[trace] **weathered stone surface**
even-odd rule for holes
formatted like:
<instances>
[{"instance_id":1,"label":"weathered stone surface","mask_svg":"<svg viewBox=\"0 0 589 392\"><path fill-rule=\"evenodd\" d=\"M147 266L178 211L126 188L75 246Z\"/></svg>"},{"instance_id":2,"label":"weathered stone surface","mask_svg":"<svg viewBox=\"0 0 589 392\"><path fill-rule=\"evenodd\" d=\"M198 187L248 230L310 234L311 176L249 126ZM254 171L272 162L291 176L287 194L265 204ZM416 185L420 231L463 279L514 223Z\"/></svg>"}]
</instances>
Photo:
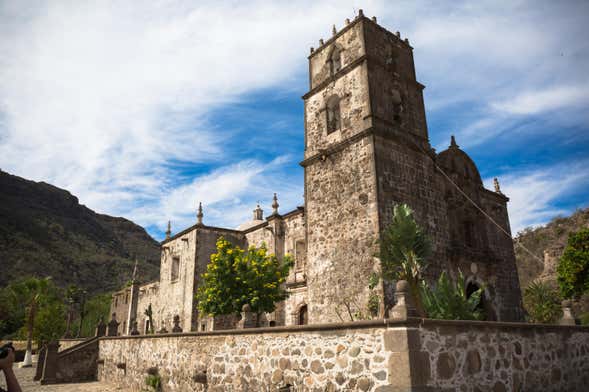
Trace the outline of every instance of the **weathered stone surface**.
<instances>
[{"instance_id":1,"label":"weathered stone surface","mask_svg":"<svg viewBox=\"0 0 589 392\"><path fill-rule=\"evenodd\" d=\"M452 353L444 352L439 355L437 359L437 372L438 376L442 379L449 379L453 377L456 366L456 362Z\"/></svg>"},{"instance_id":2,"label":"weathered stone surface","mask_svg":"<svg viewBox=\"0 0 589 392\"><path fill-rule=\"evenodd\" d=\"M470 350L467 352L466 359L466 371L467 375L471 375L477 373L481 370L481 358L478 350Z\"/></svg>"}]
</instances>

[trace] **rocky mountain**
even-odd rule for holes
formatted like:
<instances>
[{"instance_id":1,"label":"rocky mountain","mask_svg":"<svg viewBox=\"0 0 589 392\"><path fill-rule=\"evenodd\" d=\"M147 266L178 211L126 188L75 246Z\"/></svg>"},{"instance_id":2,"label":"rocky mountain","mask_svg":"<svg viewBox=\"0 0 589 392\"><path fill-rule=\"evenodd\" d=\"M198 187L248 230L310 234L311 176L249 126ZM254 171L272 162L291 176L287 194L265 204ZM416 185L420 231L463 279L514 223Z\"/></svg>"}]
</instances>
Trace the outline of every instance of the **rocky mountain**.
<instances>
[{"instance_id":1,"label":"rocky mountain","mask_svg":"<svg viewBox=\"0 0 589 392\"><path fill-rule=\"evenodd\" d=\"M59 286L75 284L88 290L91 294L117 289L126 283L132 275L135 257L137 257L139 278L144 281L156 279L159 271L159 244L141 227L126 219L99 214L80 204L77 198L67 191L46 183L31 181L0 171L0 287L5 286L12 280L27 276L51 276Z\"/></svg>"},{"instance_id":2,"label":"rocky mountain","mask_svg":"<svg viewBox=\"0 0 589 392\"><path fill-rule=\"evenodd\" d=\"M578 210L568 217L557 217L544 226L533 228L528 228L517 234L516 241L522 244L534 254L538 256L539 260L528 253L520 246L516 244L515 248L518 271L522 291L527 287L530 282L540 277L547 280L556 281L556 265L566 245L569 234L578 231L583 228L589 227L589 208Z\"/></svg>"}]
</instances>

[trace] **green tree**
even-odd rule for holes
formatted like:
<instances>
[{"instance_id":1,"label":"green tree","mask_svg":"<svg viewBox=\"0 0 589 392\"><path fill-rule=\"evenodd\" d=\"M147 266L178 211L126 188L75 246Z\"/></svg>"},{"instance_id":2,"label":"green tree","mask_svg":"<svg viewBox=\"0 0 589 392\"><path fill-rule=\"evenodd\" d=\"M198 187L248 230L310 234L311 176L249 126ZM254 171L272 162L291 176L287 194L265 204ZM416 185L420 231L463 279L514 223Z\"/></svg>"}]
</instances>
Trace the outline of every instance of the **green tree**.
<instances>
[{"instance_id":1,"label":"green tree","mask_svg":"<svg viewBox=\"0 0 589 392\"><path fill-rule=\"evenodd\" d=\"M561 293L564 298L568 298L579 297L583 294L589 292L589 229L584 229L569 236L567 245L557 267L557 279Z\"/></svg>"},{"instance_id":2,"label":"green tree","mask_svg":"<svg viewBox=\"0 0 589 392\"><path fill-rule=\"evenodd\" d=\"M0 339L9 340L13 339L18 330L24 325L25 315L24 307L16 303L10 286L0 289Z\"/></svg>"},{"instance_id":3,"label":"green tree","mask_svg":"<svg viewBox=\"0 0 589 392\"><path fill-rule=\"evenodd\" d=\"M457 280L454 284L444 271L439 277L436 285L432 288L423 280L420 285L421 296L426 313L429 318L456 320L480 320L484 318L483 312L479 306L483 292L483 287L468 296L465 289L465 279L460 269Z\"/></svg>"},{"instance_id":4,"label":"green tree","mask_svg":"<svg viewBox=\"0 0 589 392\"><path fill-rule=\"evenodd\" d=\"M380 259L383 279L390 283L396 280L404 280L408 282L411 294L416 301L417 310L423 314L423 307L421 303L419 285L422 278L422 273L427 264L427 258L431 252L431 245L428 236L415 220L411 208L405 204L399 204L394 206L392 221L383 232L380 249Z\"/></svg>"},{"instance_id":5,"label":"green tree","mask_svg":"<svg viewBox=\"0 0 589 392\"><path fill-rule=\"evenodd\" d=\"M32 277L18 282L10 286L14 302L22 305L25 309L25 325L27 333L27 343L24 366L31 366L32 344L35 320L40 307L44 304L48 302L53 298L57 297L57 290L50 277L41 279Z\"/></svg>"},{"instance_id":6,"label":"green tree","mask_svg":"<svg viewBox=\"0 0 589 392\"><path fill-rule=\"evenodd\" d=\"M557 290L546 283L538 280L537 280L530 283L526 289L525 288L523 299L524 307L528 314L530 322L547 324L556 322L562 316L562 310L559 296Z\"/></svg>"},{"instance_id":7,"label":"green tree","mask_svg":"<svg viewBox=\"0 0 589 392\"><path fill-rule=\"evenodd\" d=\"M64 334L66 327L66 308L62 302L57 300L47 302L40 308L35 319L35 322L33 332L34 339L38 345L44 342L48 342L54 340L58 340Z\"/></svg>"},{"instance_id":8,"label":"green tree","mask_svg":"<svg viewBox=\"0 0 589 392\"><path fill-rule=\"evenodd\" d=\"M89 337L94 335L96 326L102 318L103 321L108 320L110 310L111 298L111 294L100 294L89 298L86 302L85 308L86 316L83 320L77 319L74 324L78 324L81 325L80 336L85 337Z\"/></svg>"},{"instance_id":9,"label":"green tree","mask_svg":"<svg viewBox=\"0 0 589 392\"><path fill-rule=\"evenodd\" d=\"M216 244L217 252L211 255L211 260L207 267L207 271L202 275L203 283L198 289L197 296L199 311L204 314L217 315L239 314L244 304L249 304L253 312L259 316L264 312L270 312L274 311L276 303L287 298L288 294L283 285L294 261L288 255L283 258L282 263L274 254L268 254L264 244L260 248L252 247L245 251L234 245L220 236Z\"/></svg>"}]
</instances>

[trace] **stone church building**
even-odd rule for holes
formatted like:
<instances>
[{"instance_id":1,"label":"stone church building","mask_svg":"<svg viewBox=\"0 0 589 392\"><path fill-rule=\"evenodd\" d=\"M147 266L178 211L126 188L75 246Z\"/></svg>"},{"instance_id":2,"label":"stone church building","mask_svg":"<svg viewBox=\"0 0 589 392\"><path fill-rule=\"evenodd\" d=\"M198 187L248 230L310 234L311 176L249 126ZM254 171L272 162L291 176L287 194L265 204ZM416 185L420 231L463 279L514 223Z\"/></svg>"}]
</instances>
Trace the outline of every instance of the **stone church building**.
<instances>
[{"instance_id":1,"label":"stone church building","mask_svg":"<svg viewBox=\"0 0 589 392\"><path fill-rule=\"evenodd\" d=\"M134 284L114 294L111 308L120 323L120 334L129 334L132 320L137 320L141 334L149 327L144 311L151 303L155 328L171 330L174 317L178 315L183 332L232 328L235 321L232 317L212 319L198 313L195 295L219 235L242 247L266 243L269 250L281 258L286 252L294 256L295 264L286 284L291 296L265 317L264 324L269 326L350 321L348 313L365 312L369 294L368 281L372 271L379 270L378 237L390 221L395 203L406 203L414 210L416 219L429 235L434 247L425 276L432 281L444 270L455 276L459 268L467 278L467 291L485 287L484 305L488 319L510 321L522 320L520 290L511 235L507 207L508 198L501 192L497 182L494 191L485 188L476 165L452 138L448 149L437 154L429 143L422 86L417 80L410 42L360 14L329 38L309 54L309 91L304 95L305 149L301 165L304 171L304 205L281 215L275 196L272 213L265 218L259 205L254 211L253 220L234 229L204 225L201 207L195 225L173 235L169 231L161 246L160 280L142 285Z\"/></svg>"}]
</instances>

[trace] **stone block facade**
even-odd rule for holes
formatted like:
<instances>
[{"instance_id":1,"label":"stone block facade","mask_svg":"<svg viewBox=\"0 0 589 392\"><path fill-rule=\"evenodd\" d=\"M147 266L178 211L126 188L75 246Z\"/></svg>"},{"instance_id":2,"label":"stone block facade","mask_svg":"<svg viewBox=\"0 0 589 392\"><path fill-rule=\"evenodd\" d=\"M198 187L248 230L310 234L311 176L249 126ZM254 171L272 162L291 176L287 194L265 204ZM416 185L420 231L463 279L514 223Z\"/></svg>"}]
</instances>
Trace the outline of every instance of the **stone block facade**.
<instances>
[{"instance_id":1,"label":"stone block facade","mask_svg":"<svg viewBox=\"0 0 589 392\"><path fill-rule=\"evenodd\" d=\"M101 338L99 344L98 378L102 381L139 390L143 387L147 372L156 369L162 380L164 391L379 391L584 391L589 379L589 328L533 325L527 324L410 319L404 321L380 320L361 322L212 332L131 337Z\"/></svg>"},{"instance_id":2,"label":"stone block facade","mask_svg":"<svg viewBox=\"0 0 589 392\"><path fill-rule=\"evenodd\" d=\"M304 96L305 149L301 165L304 169L304 206L282 215L275 200L272 213L265 220L260 206L254 210L253 219L234 230L204 225L199 209L197 224L172 236L170 232L162 243L160 280L146 285L133 285L113 295L112 312L116 314L121 334L127 334L133 320L138 321L140 333L148 330L144 311L150 303L153 309L155 330L170 330L173 318L178 315L183 331L210 330L235 327L235 317L210 318L199 315L194 297L204 271L220 235L241 248L264 243L279 259L288 253L295 257L296 263L286 283L291 296L263 319L263 324L272 326L349 321L351 314L368 315L370 273L380 270L379 241L391 219L394 204L406 203L412 208L417 221L428 233L434 249L425 276L432 282L444 271L454 278L460 270L465 274L469 293L484 286L483 306L489 320L518 321L523 319L519 284L507 210L508 198L500 191L498 182L494 191L485 189L476 165L452 138L448 149L437 154L429 143L422 84L417 81L412 47L407 41L360 14L312 52L309 57L309 90ZM376 290L384 300L380 311L382 317L393 304L392 288L379 286Z\"/></svg>"}]
</instances>

